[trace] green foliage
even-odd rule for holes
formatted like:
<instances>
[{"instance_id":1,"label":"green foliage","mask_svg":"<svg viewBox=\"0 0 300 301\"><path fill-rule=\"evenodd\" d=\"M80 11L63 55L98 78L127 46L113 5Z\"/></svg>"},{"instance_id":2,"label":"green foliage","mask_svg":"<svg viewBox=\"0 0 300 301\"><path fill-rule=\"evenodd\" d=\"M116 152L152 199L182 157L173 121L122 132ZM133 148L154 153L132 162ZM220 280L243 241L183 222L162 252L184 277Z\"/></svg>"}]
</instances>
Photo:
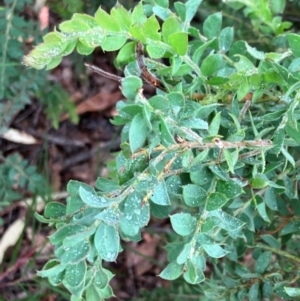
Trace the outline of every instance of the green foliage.
<instances>
[{"instance_id":1,"label":"green foliage","mask_svg":"<svg viewBox=\"0 0 300 301\"><path fill-rule=\"evenodd\" d=\"M53 117L55 111L55 117L53 120L54 125L57 126L57 119L60 114L67 111L72 117L72 121L76 121L76 116L74 116L74 106L69 100L66 94L61 88L57 90L57 85L49 84L47 80L47 73L44 71L39 71L32 69L24 68L21 63L25 47L27 42L34 37L34 42L39 42L41 37L41 32L39 28L39 23L32 20L27 20L24 16L24 6L27 4L33 4L33 0L10 0L6 2L6 6L0 10L0 27L1 27L0 38L1 42L0 51L0 133L4 132L7 128L7 125L15 114L25 107L26 104L30 104L32 97L39 97L42 99L47 94L47 90L56 90L56 95L48 95L47 102L43 103L48 108L49 116ZM51 107L52 100L55 102L58 98L61 103L68 103L68 105Z\"/></svg>"},{"instance_id":2,"label":"green foliage","mask_svg":"<svg viewBox=\"0 0 300 301\"><path fill-rule=\"evenodd\" d=\"M41 35L38 22L30 20L24 16L24 8L26 5L33 4L33 0L8 0L0 10L0 38L1 42L0 51L0 134L4 133L12 119L26 104L30 104L33 97L40 98L45 105L47 114L52 121L54 126L57 127L61 112L69 112L72 121L77 121L74 104L70 102L67 93L58 85L49 84L47 80L47 72L22 67L22 58L26 44L29 41L34 37L35 42L40 41ZM22 159L19 155L14 154L4 158L1 153L0 162L0 210L11 204L12 201L22 199L27 192L38 195L44 196L48 193L46 181L39 173L34 166L30 166L27 161Z\"/></svg>"},{"instance_id":3,"label":"green foliage","mask_svg":"<svg viewBox=\"0 0 300 301\"><path fill-rule=\"evenodd\" d=\"M11 202L20 199L24 197L25 193L30 192L36 195L42 196L46 196L49 192L47 187L45 178L38 173L35 166L29 165L27 160L23 160L18 154L11 155L5 158L0 154L0 200L1 198L0 206L0 210L7 206L11 204ZM2 219L0 219L0 224L2 224Z\"/></svg>"},{"instance_id":4,"label":"green foliage","mask_svg":"<svg viewBox=\"0 0 300 301\"><path fill-rule=\"evenodd\" d=\"M44 35L44 41L25 57L24 64L39 69L50 69L58 65L62 58L76 49L81 55L88 55L98 46L107 51L120 50L115 62L118 67L125 66L125 77L120 83L126 102L120 101L117 106L118 114L112 123L123 125L121 150L113 163L118 175L109 179L98 178L95 189L81 182L69 181L68 188L69 195L66 206L56 203L49 204L43 217L37 214L39 221L56 225L57 230L49 239L55 247L55 259L49 261L39 275L48 278L53 285L63 284L72 293L72 300L104 300L114 295L108 282L114 275L103 267L103 261L114 261L122 250L120 240L140 241L143 228L147 226L151 217L169 218L176 238L166 246L169 262L159 276L170 281L182 276L187 283L194 285L201 300L252 300L273 299L276 295L286 300L299 296L298 266L300 262L298 241L300 212L298 196L300 160L299 59L299 35L283 31L290 26L275 15L284 10L285 1L225 1L235 10L243 7L245 16L249 17L255 30L270 36L274 43L271 51L253 48L247 41L234 39L234 27L223 27L222 13L210 14L200 29L190 24L202 0L190 0L185 3L175 2L176 15L169 7L168 1L141 1L132 11L128 11L118 4L107 13L99 7L94 17L75 13L71 20L61 23L57 31ZM157 87L157 94L148 99L143 95L142 80L149 82L149 73L151 83ZM141 44L150 58L142 58L146 66L141 66L141 58L135 54ZM206 261L211 265L211 276L206 278ZM246 264L245 256L252 252L252 264ZM166 64L155 60L163 58Z\"/></svg>"}]
</instances>

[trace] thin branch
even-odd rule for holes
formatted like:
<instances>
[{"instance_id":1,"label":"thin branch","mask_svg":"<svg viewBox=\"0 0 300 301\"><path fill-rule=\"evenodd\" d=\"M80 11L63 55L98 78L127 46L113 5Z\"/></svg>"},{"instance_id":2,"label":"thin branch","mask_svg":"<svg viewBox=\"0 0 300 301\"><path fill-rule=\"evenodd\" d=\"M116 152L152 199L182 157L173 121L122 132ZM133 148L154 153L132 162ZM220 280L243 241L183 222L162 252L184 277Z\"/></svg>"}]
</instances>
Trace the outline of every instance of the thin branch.
<instances>
[{"instance_id":1,"label":"thin branch","mask_svg":"<svg viewBox=\"0 0 300 301\"><path fill-rule=\"evenodd\" d=\"M107 78L118 82L121 83L123 79L123 78L113 74L105 71L96 66L85 63L85 66L90 70Z\"/></svg>"},{"instance_id":2,"label":"thin branch","mask_svg":"<svg viewBox=\"0 0 300 301\"><path fill-rule=\"evenodd\" d=\"M297 256L291 254L285 251L273 248L269 246L262 244L257 244L255 247L264 249L270 251L274 253L290 259L300 264L300 258ZM248 246L252 248L254 247L252 246Z\"/></svg>"}]
</instances>

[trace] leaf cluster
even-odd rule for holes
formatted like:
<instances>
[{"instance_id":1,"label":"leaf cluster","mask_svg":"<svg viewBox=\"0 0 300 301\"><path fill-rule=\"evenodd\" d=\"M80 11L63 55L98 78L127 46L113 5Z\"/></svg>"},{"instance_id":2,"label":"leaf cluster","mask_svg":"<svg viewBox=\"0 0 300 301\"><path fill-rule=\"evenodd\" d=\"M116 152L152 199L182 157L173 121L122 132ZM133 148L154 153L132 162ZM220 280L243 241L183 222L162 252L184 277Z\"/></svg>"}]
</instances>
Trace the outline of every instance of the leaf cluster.
<instances>
[{"instance_id":1,"label":"leaf cluster","mask_svg":"<svg viewBox=\"0 0 300 301\"><path fill-rule=\"evenodd\" d=\"M39 23L31 19L25 18L24 13L24 9L28 4L32 5L33 0L9 0L0 12L0 25L1 29L0 37L1 41L0 54L0 65L1 63L0 76L0 132L3 133L7 128L7 126L16 113L23 109L26 104L30 104L33 97L39 97L43 99L44 95L47 95L47 90L51 91L53 84L49 84L47 80L47 72L24 68L21 63L26 47L27 42L32 40L37 44L41 38L41 32ZM52 104L53 110L49 105L50 101L44 102L45 106L53 113L47 115L52 117L54 125L57 126L59 114L63 112L69 112L73 117L73 121L77 121L74 115L74 106L70 103L69 99L61 88L56 88L57 95L52 95L52 99L59 98L62 105L56 105ZM48 94L48 99L51 97Z\"/></svg>"},{"instance_id":2,"label":"leaf cluster","mask_svg":"<svg viewBox=\"0 0 300 301\"><path fill-rule=\"evenodd\" d=\"M45 178L38 172L35 166L29 164L27 160L23 160L18 154L14 154L9 156L5 158L0 154L1 165L0 166L0 196L1 200L0 211L5 207L10 205L12 201L18 200L24 196L28 192L41 196L45 196L48 192Z\"/></svg>"},{"instance_id":3,"label":"leaf cluster","mask_svg":"<svg viewBox=\"0 0 300 301\"><path fill-rule=\"evenodd\" d=\"M33 0L8 0L0 10L0 38L1 42L0 49L0 135L6 131L14 116L27 105L31 103L34 97L39 98L45 104L48 117L52 120L54 126L58 127L59 118L60 112L69 112L72 120L76 121L74 106L70 101L66 92L58 85L49 84L47 80L47 72L25 68L21 63L28 41L39 42L41 38L41 32L38 22L27 18L24 12L27 5L33 5ZM28 161L22 159L19 155L15 154L5 157L0 153L0 186L1 210L15 200L23 198L26 193L35 193L41 196L45 196L47 187L45 178L37 171L36 167L29 165Z\"/></svg>"},{"instance_id":4,"label":"leaf cluster","mask_svg":"<svg viewBox=\"0 0 300 301\"><path fill-rule=\"evenodd\" d=\"M114 161L117 177L96 179L95 189L81 182L71 181L68 186L67 204L51 203L46 206L44 217L36 214L39 221L56 225L56 232L50 237L57 258L49 262L39 274L55 285L64 284L72 294L72 300L103 300L113 295L109 284L112 274L102 266L103 261L114 262L122 249L120 240L140 241L142 231L152 216L161 219L169 218L176 238L166 246L169 263L160 274L163 279L174 280L182 276L188 284L195 285L204 300L260 300L278 295L284 298L300 296L299 289L291 287L300 280L296 270L299 264L297 239L300 209L298 199L300 126L299 95L299 49L300 35L283 31L289 26L274 15L284 8L264 1L228 1L236 9L244 7L257 30L271 35L275 42L272 52L256 49L243 40L235 40L233 27L222 28L223 17L221 13L210 14L199 29L190 24L202 1L175 2L173 11L166 0L141 2L130 12L118 4L108 13L99 7L94 17L75 13L71 20L61 23L58 30L46 35L43 42L25 57L24 63L37 69L57 67L62 58L76 49L81 55L89 55L98 45L105 51L119 51L114 64L125 69L120 88L126 100L117 104L118 114L112 122L123 126L121 150ZM148 99L143 94L143 79L147 81L145 69L151 74L152 84L157 87L156 94ZM142 44L148 57L139 58L136 49ZM253 265L248 267L243 263L250 250L252 255ZM208 263L213 267L212 276L206 280L206 269ZM261 8L265 12L258 17Z\"/></svg>"}]
</instances>

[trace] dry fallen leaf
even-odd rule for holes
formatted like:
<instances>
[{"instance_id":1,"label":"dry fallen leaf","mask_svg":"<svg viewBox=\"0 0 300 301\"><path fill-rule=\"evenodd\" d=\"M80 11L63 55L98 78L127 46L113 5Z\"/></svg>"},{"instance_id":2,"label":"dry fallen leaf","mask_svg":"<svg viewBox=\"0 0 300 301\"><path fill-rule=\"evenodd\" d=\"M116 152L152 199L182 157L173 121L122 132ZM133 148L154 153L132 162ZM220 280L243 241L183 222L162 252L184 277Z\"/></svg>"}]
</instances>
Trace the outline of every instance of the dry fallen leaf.
<instances>
[{"instance_id":1,"label":"dry fallen leaf","mask_svg":"<svg viewBox=\"0 0 300 301\"><path fill-rule=\"evenodd\" d=\"M0 262L1 264L6 250L10 247L15 245L23 231L25 225L25 221L22 219L18 219L10 225L2 237L2 238L0 242Z\"/></svg>"},{"instance_id":2,"label":"dry fallen leaf","mask_svg":"<svg viewBox=\"0 0 300 301\"><path fill-rule=\"evenodd\" d=\"M17 143L29 145L34 144L39 144L39 141L32 136L27 133L23 131L18 130L11 128L3 134L0 136L3 138L10 141Z\"/></svg>"}]
</instances>

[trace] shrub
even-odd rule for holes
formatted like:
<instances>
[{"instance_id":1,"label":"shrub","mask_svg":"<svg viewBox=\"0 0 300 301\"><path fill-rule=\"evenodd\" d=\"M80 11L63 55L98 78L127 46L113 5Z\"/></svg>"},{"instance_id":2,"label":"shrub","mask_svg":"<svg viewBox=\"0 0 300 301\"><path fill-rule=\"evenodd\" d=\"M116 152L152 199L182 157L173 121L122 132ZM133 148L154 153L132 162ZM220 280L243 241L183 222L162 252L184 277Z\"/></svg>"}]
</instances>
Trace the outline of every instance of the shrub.
<instances>
[{"instance_id":1,"label":"shrub","mask_svg":"<svg viewBox=\"0 0 300 301\"><path fill-rule=\"evenodd\" d=\"M285 1L224 1L234 9L243 9L244 16L251 19L254 34L267 36L271 43L264 49L256 49L244 40L234 40L234 27L222 27L222 13L209 14L200 29L191 24L202 0L173 3L175 11L170 9L167 0L150 0L138 4L132 11L128 11L118 4L108 13L99 7L94 17L82 14L74 14L71 20L60 23L59 29L44 36L44 42L31 51L23 60L26 65L39 69L56 67L62 59L76 49L79 54L90 55L99 46L105 51L119 51L114 64L124 70L124 78L113 77L120 82L125 101L120 101L117 106L118 114L111 123L123 126L121 149L114 162L117 177L98 178L94 189L85 183L70 181L67 188L70 195L65 205L53 202L46 205L44 217L36 214L39 221L55 225L56 231L49 239L55 247L55 259L50 260L38 274L48 278L53 285L63 284L70 292L73 300L104 300L114 295L108 281L114 276L102 263L115 261L122 250L120 240L139 241L151 217L169 220L177 238L166 246L169 263L158 276L171 281L182 276L187 283L197 286L200 300L272 300L276 295L286 299L300 296L298 266L300 262L298 237L300 222L300 208L298 199L300 127L299 94L300 36L287 31L291 24L282 21L278 14L283 13ZM156 95L147 99L143 94L143 82L156 86ZM251 252L253 264L246 266L245 257ZM105 76L111 76L92 66L87 67ZM211 272L205 275L207 262L212 267Z\"/></svg>"}]
</instances>

